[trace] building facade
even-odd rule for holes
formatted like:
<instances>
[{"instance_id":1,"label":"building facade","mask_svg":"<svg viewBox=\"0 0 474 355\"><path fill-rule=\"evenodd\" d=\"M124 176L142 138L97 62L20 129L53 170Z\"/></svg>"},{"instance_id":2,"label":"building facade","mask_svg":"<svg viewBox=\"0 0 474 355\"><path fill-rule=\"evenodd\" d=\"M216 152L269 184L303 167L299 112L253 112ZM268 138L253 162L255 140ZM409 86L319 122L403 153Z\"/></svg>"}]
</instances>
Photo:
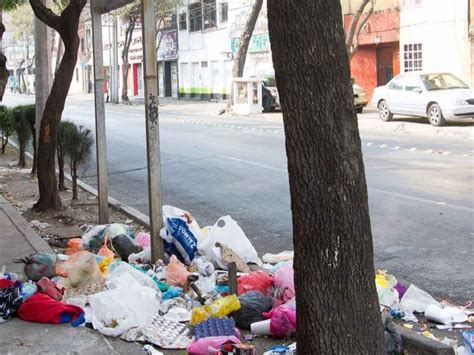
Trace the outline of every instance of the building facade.
<instances>
[{"instance_id":1,"label":"building facade","mask_svg":"<svg viewBox=\"0 0 474 355\"><path fill-rule=\"evenodd\" d=\"M199 99L225 99L231 90L233 59L237 51L240 37L253 3L249 0L236 0L232 1L214 0L187 0L177 9L179 54L178 62L179 78L179 97ZM249 47L244 72L245 77L264 75L273 73L265 1L264 1Z\"/></svg>"}]
</instances>

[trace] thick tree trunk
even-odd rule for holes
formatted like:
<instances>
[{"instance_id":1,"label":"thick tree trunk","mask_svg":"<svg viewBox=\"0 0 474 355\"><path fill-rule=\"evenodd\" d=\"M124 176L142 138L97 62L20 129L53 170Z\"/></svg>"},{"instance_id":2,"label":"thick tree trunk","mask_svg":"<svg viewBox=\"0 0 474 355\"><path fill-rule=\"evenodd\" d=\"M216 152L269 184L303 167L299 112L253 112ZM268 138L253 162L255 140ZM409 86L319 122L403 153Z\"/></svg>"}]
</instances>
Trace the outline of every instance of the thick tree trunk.
<instances>
[{"instance_id":1,"label":"thick tree trunk","mask_svg":"<svg viewBox=\"0 0 474 355\"><path fill-rule=\"evenodd\" d=\"M247 53L250 42L263 2L263 0L255 0L249 16L246 23L240 39L238 50L235 57L232 72L232 77L235 78L243 76ZM230 111L233 104L233 86L232 84L229 96L227 99L227 105L226 110Z\"/></svg>"},{"instance_id":2,"label":"thick tree trunk","mask_svg":"<svg viewBox=\"0 0 474 355\"><path fill-rule=\"evenodd\" d=\"M129 67L128 56L130 47L132 40L133 33L138 17L134 16L129 16L129 23L125 35L124 47L122 53L122 61L123 65L122 78L122 93L121 97L123 103L130 104L130 100L128 96L128 75Z\"/></svg>"},{"instance_id":3,"label":"thick tree trunk","mask_svg":"<svg viewBox=\"0 0 474 355\"><path fill-rule=\"evenodd\" d=\"M56 73L58 70L60 65L61 59L63 55L63 42L61 38L59 36L58 40L58 44L57 55L56 60L54 73Z\"/></svg>"},{"instance_id":4,"label":"thick tree trunk","mask_svg":"<svg viewBox=\"0 0 474 355\"><path fill-rule=\"evenodd\" d=\"M65 161L64 160L64 153L58 151L57 157L58 163L59 172L58 177L58 190L61 191L66 191L65 183L64 168Z\"/></svg>"},{"instance_id":5,"label":"thick tree trunk","mask_svg":"<svg viewBox=\"0 0 474 355\"><path fill-rule=\"evenodd\" d=\"M9 72L6 67L7 59L5 55L3 54L2 45L2 40L3 34L5 31L5 26L3 25L2 18L2 11L0 11L0 103L3 99L3 97L7 83L9 75Z\"/></svg>"},{"instance_id":6,"label":"thick tree trunk","mask_svg":"<svg viewBox=\"0 0 474 355\"><path fill-rule=\"evenodd\" d=\"M293 220L294 265L298 318L297 332L298 354L382 354L386 352L383 331L374 279L372 240L365 175L350 78L348 56L345 46L339 1L301 0L297 1L273 0L268 2L268 17L273 60L278 88L282 102Z\"/></svg>"},{"instance_id":7,"label":"thick tree trunk","mask_svg":"<svg viewBox=\"0 0 474 355\"><path fill-rule=\"evenodd\" d=\"M25 168L26 166L25 147L26 149L25 144L20 143L19 150L19 161L18 166L22 168Z\"/></svg>"},{"instance_id":8,"label":"thick tree trunk","mask_svg":"<svg viewBox=\"0 0 474 355\"><path fill-rule=\"evenodd\" d=\"M37 171L40 197L37 203L33 207L35 210L40 211L51 209L59 209L61 204L57 188L57 183L55 171L55 157L57 137L62 114L77 60L77 55L79 46L78 27L81 12L86 3L86 0L71 0L65 10L63 10L60 16L55 15L36 0L30 0L30 4L38 18L49 26L57 30L63 40L65 51L55 77L51 91L46 102L41 123L39 143Z\"/></svg>"},{"instance_id":9,"label":"thick tree trunk","mask_svg":"<svg viewBox=\"0 0 474 355\"><path fill-rule=\"evenodd\" d=\"M36 133L35 124L33 123L30 127L32 134L32 139L33 157L33 161L32 166L31 175L36 175L37 167L37 152L36 137Z\"/></svg>"}]
</instances>

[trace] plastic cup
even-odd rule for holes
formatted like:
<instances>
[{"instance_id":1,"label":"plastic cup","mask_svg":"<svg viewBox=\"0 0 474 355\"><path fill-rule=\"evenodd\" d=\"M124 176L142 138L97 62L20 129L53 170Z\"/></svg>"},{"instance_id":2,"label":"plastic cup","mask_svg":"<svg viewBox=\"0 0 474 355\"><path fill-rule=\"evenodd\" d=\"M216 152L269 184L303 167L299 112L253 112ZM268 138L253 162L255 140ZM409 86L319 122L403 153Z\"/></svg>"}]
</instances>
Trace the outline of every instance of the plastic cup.
<instances>
[{"instance_id":1,"label":"plastic cup","mask_svg":"<svg viewBox=\"0 0 474 355\"><path fill-rule=\"evenodd\" d=\"M270 327L270 319L266 320L257 322L251 324L251 332L256 335L269 335L271 334Z\"/></svg>"}]
</instances>

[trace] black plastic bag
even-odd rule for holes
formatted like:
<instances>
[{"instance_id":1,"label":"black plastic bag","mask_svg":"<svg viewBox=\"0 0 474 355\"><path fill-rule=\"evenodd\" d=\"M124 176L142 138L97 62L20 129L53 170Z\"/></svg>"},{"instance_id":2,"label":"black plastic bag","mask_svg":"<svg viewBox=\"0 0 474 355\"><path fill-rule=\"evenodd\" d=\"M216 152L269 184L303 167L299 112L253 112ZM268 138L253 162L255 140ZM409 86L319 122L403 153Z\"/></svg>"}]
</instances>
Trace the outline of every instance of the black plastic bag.
<instances>
[{"instance_id":1,"label":"black plastic bag","mask_svg":"<svg viewBox=\"0 0 474 355\"><path fill-rule=\"evenodd\" d=\"M113 251L121 257L123 261L127 261L128 263L128 258L130 254L142 252L142 248L134 244L132 239L131 239L126 235L117 235L112 241Z\"/></svg>"},{"instance_id":2,"label":"black plastic bag","mask_svg":"<svg viewBox=\"0 0 474 355\"><path fill-rule=\"evenodd\" d=\"M241 306L240 310L236 312L236 323L240 328L249 330L252 323L264 320L265 319L262 315L262 312L267 312L271 310L273 306L273 299L257 291L251 291L239 296L239 299Z\"/></svg>"}]
</instances>

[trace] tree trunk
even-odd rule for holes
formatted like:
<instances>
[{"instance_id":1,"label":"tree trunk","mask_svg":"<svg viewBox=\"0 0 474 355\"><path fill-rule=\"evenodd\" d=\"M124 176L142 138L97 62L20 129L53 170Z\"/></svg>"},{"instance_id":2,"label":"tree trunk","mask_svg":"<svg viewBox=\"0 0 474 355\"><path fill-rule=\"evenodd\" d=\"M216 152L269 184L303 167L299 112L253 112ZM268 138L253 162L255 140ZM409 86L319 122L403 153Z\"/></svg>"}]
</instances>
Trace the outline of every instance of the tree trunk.
<instances>
[{"instance_id":1,"label":"tree trunk","mask_svg":"<svg viewBox=\"0 0 474 355\"><path fill-rule=\"evenodd\" d=\"M0 11L0 103L3 99L3 97L7 83L9 75L9 72L6 67L7 59L5 55L3 53L2 44L2 40L3 34L5 31L5 26L3 25L2 18L2 11Z\"/></svg>"},{"instance_id":2,"label":"tree trunk","mask_svg":"<svg viewBox=\"0 0 474 355\"><path fill-rule=\"evenodd\" d=\"M78 27L81 12L86 3L86 0L71 0L66 8L62 11L61 16L56 15L50 11L37 0L30 0L30 4L34 11L36 16L44 23L58 31L64 43L65 51L53 83L50 94L46 102L41 123L39 143L37 171L40 197L37 203L33 206L34 210L41 211L52 209L59 209L61 204L57 188L57 183L55 171L55 155L57 136L62 115L66 99L74 73L79 46Z\"/></svg>"},{"instance_id":3,"label":"tree trunk","mask_svg":"<svg viewBox=\"0 0 474 355\"><path fill-rule=\"evenodd\" d=\"M25 149L25 143L22 144L20 141L19 148L19 161L18 166L22 168L25 168L26 166Z\"/></svg>"},{"instance_id":4,"label":"tree trunk","mask_svg":"<svg viewBox=\"0 0 474 355\"><path fill-rule=\"evenodd\" d=\"M129 23L126 30L125 35L124 47L122 53L123 70L122 73L123 78L122 89L122 93L121 97L123 103L130 104L130 100L128 96L128 74L129 68L128 57L130 46L132 41L132 37L133 33L138 17L134 16L129 16Z\"/></svg>"},{"instance_id":5,"label":"tree trunk","mask_svg":"<svg viewBox=\"0 0 474 355\"><path fill-rule=\"evenodd\" d=\"M56 61L55 65L55 69L54 73L56 73L58 71L61 60L63 53L63 42L59 36L58 41L58 45Z\"/></svg>"},{"instance_id":6,"label":"tree trunk","mask_svg":"<svg viewBox=\"0 0 474 355\"><path fill-rule=\"evenodd\" d=\"M37 152L36 137L36 133L35 124L33 121L32 123L30 126L30 127L32 134L32 140L33 156L32 169L30 174L32 175L36 175L37 169Z\"/></svg>"},{"instance_id":7,"label":"tree trunk","mask_svg":"<svg viewBox=\"0 0 474 355\"><path fill-rule=\"evenodd\" d=\"M77 169L73 169L72 172L72 200L78 200L78 195L77 178Z\"/></svg>"},{"instance_id":8,"label":"tree trunk","mask_svg":"<svg viewBox=\"0 0 474 355\"><path fill-rule=\"evenodd\" d=\"M2 145L1 150L2 148L2 154L5 154L6 148L7 144L8 145L9 138L7 135L6 138L2 139Z\"/></svg>"},{"instance_id":9,"label":"tree trunk","mask_svg":"<svg viewBox=\"0 0 474 355\"><path fill-rule=\"evenodd\" d=\"M242 77L243 75L245 64L248 49L253 32L264 0L255 0L249 16L246 23L240 39L238 50L235 57L232 72L232 78ZM227 104L226 111L230 111L233 104L233 85L232 83L229 96L227 99Z\"/></svg>"},{"instance_id":10,"label":"tree trunk","mask_svg":"<svg viewBox=\"0 0 474 355\"><path fill-rule=\"evenodd\" d=\"M58 187L59 191L66 191L65 183L64 170L64 163L65 165L64 156L64 152L58 150L57 155L58 165L59 171L58 178L59 182L58 183Z\"/></svg>"},{"instance_id":11,"label":"tree trunk","mask_svg":"<svg viewBox=\"0 0 474 355\"><path fill-rule=\"evenodd\" d=\"M19 71L20 75L21 83L19 86L19 91L20 93L24 93L26 90L26 84L24 76L24 70L22 70L22 67L25 62L25 59L23 59L20 63L19 67Z\"/></svg>"},{"instance_id":12,"label":"tree trunk","mask_svg":"<svg viewBox=\"0 0 474 355\"><path fill-rule=\"evenodd\" d=\"M384 336L376 290L373 263L373 250L365 175L349 70L348 55L345 46L339 1L300 0L296 2L283 0L268 1L269 29L276 80L282 102L292 210L295 278L298 311L297 332L298 353L305 354L382 354L386 352Z\"/></svg>"}]
</instances>

